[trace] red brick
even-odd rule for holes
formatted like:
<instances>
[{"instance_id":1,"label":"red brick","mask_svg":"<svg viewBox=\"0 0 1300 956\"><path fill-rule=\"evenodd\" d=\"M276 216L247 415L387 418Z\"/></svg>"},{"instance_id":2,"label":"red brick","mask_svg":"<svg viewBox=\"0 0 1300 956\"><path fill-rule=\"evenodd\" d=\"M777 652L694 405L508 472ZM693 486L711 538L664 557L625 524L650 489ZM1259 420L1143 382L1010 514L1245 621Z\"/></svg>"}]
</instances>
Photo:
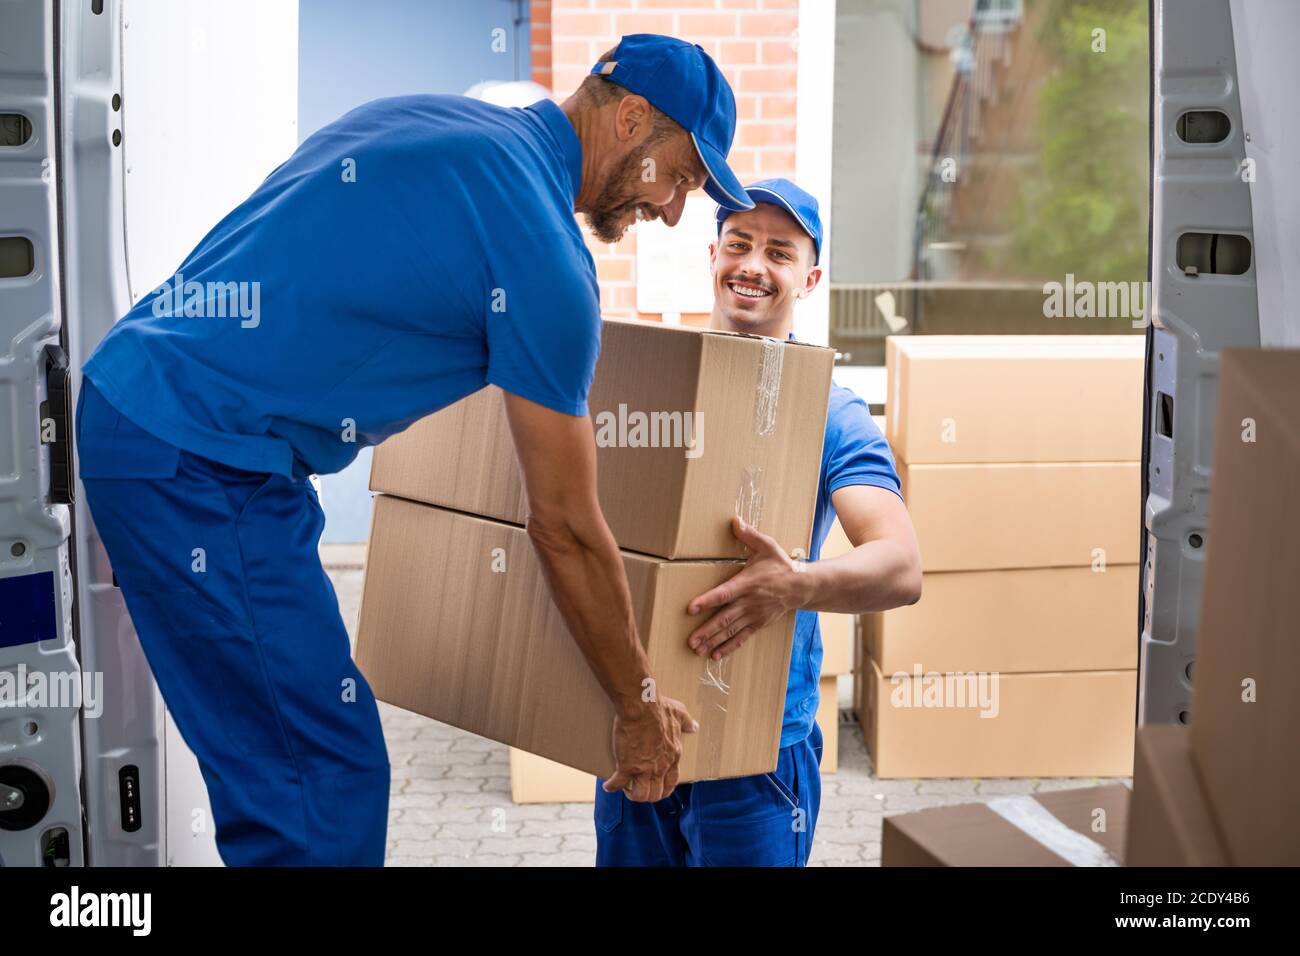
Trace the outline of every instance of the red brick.
<instances>
[{"instance_id":1,"label":"red brick","mask_svg":"<svg viewBox=\"0 0 1300 956\"><path fill-rule=\"evenodd\" d=\"M744 123L739 125L735 145L742 147L788 147L794 144L795 129L791 123Z\"/></svg>"},{"instance_id":2,"label":"red brick","mask_svg":"<svg viewBox=\"0 0 1300 956\"><path fill-rule=\"evenodd\" d=\"M760 97L753 95L738 94L736 97L738 122L757 119L759 115L759 107Z\"/></svg>"},{"instance_id":3,"label":"red brick","mask_svg":"<svg viewBox=\"0 0 1300 956\"><path fill-rule=\"evenodd\" d=\"M701 37L737 37L737 15L732 13L683 13L678 16L677 35L684 39L694 42Z\"/></svg>"},{"instance_id":4,"label":"red brick","mask_svg":"<svg viewBox=\"0 0 1300 956\"><path fill-rule=\"evenodd\" d=\"M554 68L567 67L584 67L589 68L594 59L591 53L591 43L587 40L559 40L552 46L552 64Z\"/></svg>"},{"instance_id":5,"label":"red brick","mask_svg":"<svg viewBox=\"0 0 1300 956\"><path fill-rule=\"evenodd\" d=\"M762 0L763 9L768 10L782 9L793 10L797 10L800 0Z\"/></svg>"},{"instance_id":6,"label":"red brick","mask_svg":"<svg viewBox=\"0 0 1300 956\"><path fill-rule=\"evenodd\" d=\"M759 178L756 174L758 168L757 155L753 149L747 148L733 148L727 158L728 164L735 174L744 182Z\"/></svg>"},{"instance_id":7,"label":"red brick","mask_svg":"<svg viewBox=\"0 0 1300 956\"><path fill-rule=\"evenodd\" d=\"M629 230L618 243L612 245L602 242L595 238L586 225L584 218L578 217L581 232L588 248L594 258L615 255L630 257L635 257L635 230Z\"/></svg>"},{"instance_id":8,"label":"red brick","mask_svg":"<svg viewBox=\"0 0 1300 956\"><path fill-rule=\"evenodd\" d=\"M743 93L796 93L797 70L787 67L757 67L741 69L737 89Z\"/></svg>"},{"instance_id":9,"label":"red brick","mask_svg":"<svg viewBox=\"0 0 1300 956\"><path fill-rule=\"evenodd\" d=\"M711 57L716 61L720 63L720 58L722 41L715 39L703 39L698 41L698 45Z\"/></svg>"},{"instance_id":10,"label":"red brick","mask_svg":"<svg viewBox=\"0 0 1300 956\"><path fill-rule=\"evenodd\" d=\"M759 153L757 167L761 178L767 178L780 176L793 177L796 163L794 148L788 149L767 149Z\"/></svg>"},{"instance_id":11,"label":"red brick","mask_svg":"<svg viewBox=\"0 0 1300 956\"><path fill-rule=\"evenodd\" d=\"M797 96L793 95L770 94L759 97L759 116L764 119L796 119Z\"/></svg>"},{"instance_id":12,"label":"red brick","mask_svg":"<svg viewBox=\"0 0 1300 956\"><path fill-rule=\"evenodd\" d=\"M715 56L720 65L727 66L736 66L753 65L758 62L758 44L752 41L726 41L719 44L720 50Z\"/></svg>"},{"instance_id":13,"label":"red brick","mask_svg":"<svg viewBox=\"0 0 1300 956\"><path fill-rule=\"evenodd\" d=\"M740 18L739 36L746 38L769 37L788 37L797 30L798 20L797 13L763 12L759 13L741 13Z\"/></svg>"},{"instance_id":14,"label":"red brick","mask_svg":"<svg viewBox=\"0 0 1300 956\"><path fill-rule=\"evenodd\" d=\"M760 60L765 65L780 65L797 63L797 50L793 40L781 39L777 40L764 40L761 44Z\"/></svg>"},{"instance_id":15,"label":"red brick","mask_svg":"<svg viewBox=\"0 0 1300 956\"><path fill-rule=\"evenodd\" d=\"M597 38L610 36L612 31L612 17L607 13L573 12L569 9L553 9L552 26L553 37L566 39L583 38Z\"/></svg>"},{"instance_id":16,"label":"red brick","mask_svg":"<svg viewBox=\"0 0 1300 956\"><path fill-rule=\"evenodd\" d=\"M671 13L648 13L647 12L621 12L614 15L609 45L612 48L622 36L638 33L654 33L672 35L675 29L674 18Z\"/></svg>"},{"instance_id":17,"label":"red brick","mask_svg":"<svg viewBox=\"0 0 1300 956\"><path fill-rule=\"evenodd\" d=\"M616 285L602 284L600 289L602 311L615 314L630 314L635 312L636 302L636 289L634 285Z\"/></svg>"},{"instance_id":18,"label":"red brick","mask_svg":"<svg viewBox=\"0 0 1300 956\"><path fill-rule=\"evenodd\" d=\"M602 282L627 282L633 279L633 269L634 261L632 257L603 254L594 256L596 264L598 280Z\"/></svg>"},{"instance_id":19,"label":"red brick","mask_svg":"<svg viewBox=\"0 0 1300 956\"><path fill-rule=\"evenodd\" d=\"M557 65L553 68L551 88L553 92L566 96L575 90L588 73L589 65L582 67L561 66Z\"/></svg>"}]
</instances>

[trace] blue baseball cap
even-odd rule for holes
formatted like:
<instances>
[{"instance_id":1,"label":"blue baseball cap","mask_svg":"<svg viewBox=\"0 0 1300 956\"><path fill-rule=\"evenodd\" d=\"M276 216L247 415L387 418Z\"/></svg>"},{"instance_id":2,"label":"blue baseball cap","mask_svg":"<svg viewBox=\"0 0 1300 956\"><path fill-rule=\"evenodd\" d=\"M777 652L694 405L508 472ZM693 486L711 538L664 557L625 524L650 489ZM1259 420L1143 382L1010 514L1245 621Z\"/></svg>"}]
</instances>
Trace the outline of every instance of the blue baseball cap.
<instances>
[{"instance_id":1,"label":"blue baseball cap","mask_svg":"<svg viewBox=\"0 0 1300 956\"><path fill-rule=\"evenodd\" d=\"M796 220L813 241L815 254L814 263L819 262L822 239L822 227L817 199L786 178L774 178L756 182L747 187L745 191L753 204L764 203L780 206ZM719 206L716 215L720 236L723 223L735 210Z\"/></svg>"},{"instance_id":2,"label":"blue baseball cap","mask_svg":"<svg viewBox=\"0 0 1300 956\"><path fill-rule=\"evenodd\" d=\"M589 73L606 78L632 93L642 96L685 129L690 135L709 176L704 189L712 199L728 209L741 211L753 208L738 179L727 165L725 159L734 139L736 124L735 99L729 84L713 59L698 45L667 36L651 34L624 35L609 61L596 63Z\"/></svg>"}]
</instances>

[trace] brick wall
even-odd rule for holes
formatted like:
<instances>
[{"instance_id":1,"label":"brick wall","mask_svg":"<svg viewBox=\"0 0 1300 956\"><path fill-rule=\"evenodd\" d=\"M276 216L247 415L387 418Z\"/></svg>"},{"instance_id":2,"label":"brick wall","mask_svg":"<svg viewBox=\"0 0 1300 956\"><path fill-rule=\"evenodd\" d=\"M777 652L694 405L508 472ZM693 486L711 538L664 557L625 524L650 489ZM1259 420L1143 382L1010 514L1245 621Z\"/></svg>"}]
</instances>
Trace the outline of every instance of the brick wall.
<instances>
[{"instance_id":1,"label":"brick wall","mask_svg":"<svg viewBox=\"0 0 1300 956\"><path fill-rule=\"evenodd\" d=\"M595 61L625 34L644 32L668 34L700 44L719 64L732 86L737 101L738 127L729 162L743 182L774 176L794 176L798 0L530 0L533 79L551 88L559 101L575 90ZM635 232L633 228L618 245L606 245L588 237L600 281L603 312L609 315L635 315ZM683 317L688 322L701 317Z\"/></svg>"},{"instance_id":2,"label":"brick wall","mask_svg":"<svg viewBox=\"0 0 1300 956\"><path fill-rule=\"evenodd\" d=\"M551 52L551 0L530 0L530 12L531 80L550 89L552 85Z\"/></svg>"}]
</instances>

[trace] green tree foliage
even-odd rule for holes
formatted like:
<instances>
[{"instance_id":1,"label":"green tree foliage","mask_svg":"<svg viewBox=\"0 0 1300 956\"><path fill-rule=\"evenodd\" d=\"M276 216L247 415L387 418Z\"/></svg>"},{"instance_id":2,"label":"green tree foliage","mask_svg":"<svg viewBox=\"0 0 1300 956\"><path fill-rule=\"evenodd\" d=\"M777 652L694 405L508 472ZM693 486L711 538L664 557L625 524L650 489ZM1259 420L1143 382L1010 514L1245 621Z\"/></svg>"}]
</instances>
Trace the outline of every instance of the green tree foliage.
<instances>
[{"instance_id":1,"label":"green tree foliage","mask_svg":"<svg viewBox=\"0 0 1300 956\"><path fill-rule=\"evenodd\" d=\"M1059 278L1068 273L1094 281L1128 281L1145 279L1147 255L1149 133L1148 108L1148 16L1146 0L1048 0L1041 41L1055 66L1042 88L1035 135L1039 156L1036 172L1026 174L1012 218L1014 267L1006 270L1023 276Z\"/></svg>"}]
</instances>

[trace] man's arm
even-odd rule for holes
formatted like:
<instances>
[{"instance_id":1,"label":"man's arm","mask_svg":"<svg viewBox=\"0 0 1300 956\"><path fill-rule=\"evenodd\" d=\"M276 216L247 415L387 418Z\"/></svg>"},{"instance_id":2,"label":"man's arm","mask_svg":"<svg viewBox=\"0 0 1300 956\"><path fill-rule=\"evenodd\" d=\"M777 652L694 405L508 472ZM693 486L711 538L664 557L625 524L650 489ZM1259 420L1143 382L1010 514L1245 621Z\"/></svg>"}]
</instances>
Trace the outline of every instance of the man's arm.
<instances>
[{"instance_id":1,"label":"man's arm","mask_svg":"<svg viewBox=\"0 0 1300 956\"><path fill-rule=\"evenodd\" d=\"M688 641L697 654L721 658L741 647L754 633L791 609L853 613L878 611L915 603L921 596L920 553L912 523L902 500L891 490L865 485L848 485L832 493L833 506L854 549L847 554L831 559L799 564L788 557L775 540L733 518L733 531L753 552L745 568L734 577L692 601L687 610L695 615L715 608L715 613L689 636Z\"/></svg>"},{"instance_id":2,"label":"man's arm","mask_svg":"<svg viewBox=\"0 0 1300 956\"><path fill-rule=\"evenodd\" d=\"M562 414L506 391L505 404L529 502L528 534L540 559L553 598L586 660L615 707L614 744L617 771L604 785L612 793L630 786L629 799L656 801L670 794L676 785L682 732L692 732L698 727L680 703L653 692L649 662L639 641L621 554L601 512L597 498L595 444L589 418Z\"/></svg>"}]
</instances>

